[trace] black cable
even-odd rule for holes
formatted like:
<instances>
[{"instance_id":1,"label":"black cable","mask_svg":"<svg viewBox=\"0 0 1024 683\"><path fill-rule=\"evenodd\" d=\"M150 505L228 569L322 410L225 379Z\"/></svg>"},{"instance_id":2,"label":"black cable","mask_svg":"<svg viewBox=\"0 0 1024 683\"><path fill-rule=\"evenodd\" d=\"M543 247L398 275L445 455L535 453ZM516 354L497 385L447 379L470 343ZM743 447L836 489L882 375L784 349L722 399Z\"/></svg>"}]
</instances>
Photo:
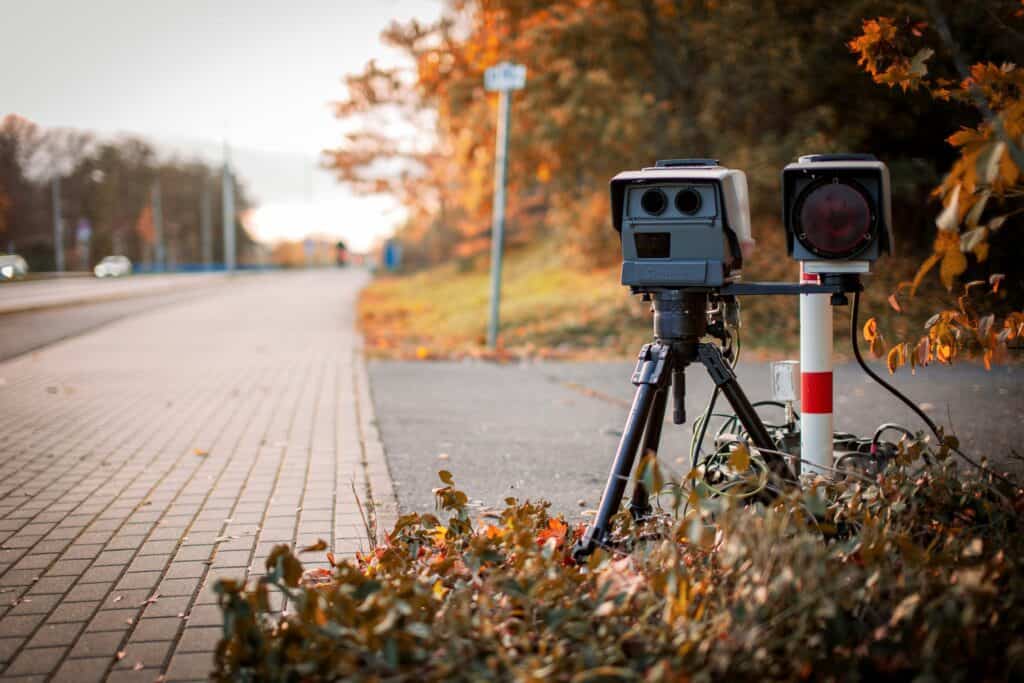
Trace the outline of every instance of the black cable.
<instances>
[{"instance_id":1,"label":"black cable","mask_svg":"<svg viewBox=\"0 0 1024 683\"><path fill-rule=\"evenodd\" d=\"M944 443L942 436L936 423L927 416L916 404L872 370L865 361L859 348L859 312L860 292L854 292L851 314L850 334L853 353L859 365L873 380L913 410L918 416L931 430L940 446ZM950 446L949 450L980 471L1002 481L1013 489L1018 488L1012 481L975 461L957 448Z\"/></svg>"}]
</instances>

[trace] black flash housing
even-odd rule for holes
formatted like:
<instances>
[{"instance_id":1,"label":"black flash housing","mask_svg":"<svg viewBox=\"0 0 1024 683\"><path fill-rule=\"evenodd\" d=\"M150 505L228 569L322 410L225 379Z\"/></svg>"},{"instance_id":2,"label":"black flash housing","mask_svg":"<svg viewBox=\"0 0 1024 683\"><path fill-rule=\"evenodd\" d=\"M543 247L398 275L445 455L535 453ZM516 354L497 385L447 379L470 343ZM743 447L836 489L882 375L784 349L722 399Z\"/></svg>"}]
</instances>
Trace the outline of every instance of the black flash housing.
<instances>
[{"instance_id":1,"label":"black flash housing","mask_svg":"<svg viewBox=\"0 0 1024 683\"><path fill-rule=\"evenodd\" d=\"M800 157L798 161L786 166L782 174L783 198L783 219L789 256L803 262L818 262L818 268L834 267L828 264L873 262L883 254L891 254L894 246L891 216L891 194L888 168L871 154L814 154Z\"/></svg>"}]
</instances>

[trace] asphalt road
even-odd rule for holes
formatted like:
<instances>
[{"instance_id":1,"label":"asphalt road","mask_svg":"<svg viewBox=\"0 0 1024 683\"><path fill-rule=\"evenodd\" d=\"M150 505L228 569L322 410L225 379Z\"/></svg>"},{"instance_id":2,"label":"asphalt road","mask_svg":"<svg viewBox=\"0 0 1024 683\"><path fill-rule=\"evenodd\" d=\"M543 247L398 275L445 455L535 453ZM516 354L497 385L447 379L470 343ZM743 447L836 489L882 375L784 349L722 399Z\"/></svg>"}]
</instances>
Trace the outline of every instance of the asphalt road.
<instances>
[{"instance_id":1,"label":"asphalt road","mask_svg":"<svg viewBox=\"0 0 1024 683\"><path fill-rule=\"evenodd\" d=\"M505 496L550 500L555 510L574 515L597 504L632 396L631 362L597 363L540 362L501 366L477 362L375 362L370 365L371 383L379 424L402 511L428 511L433 509L432 487L438 486L437 470L450 469L458 485L482 506L500 506ZM894 378L895 385L925 408L935 421L948 425L949 417L966 450L989 454L993 460L1012 467L1005 456L1011 447L1021 450L1019 439L1024 421L1024 399L1020 394L1024 368L1006 367L988 372L974 365L962 364L952 367L932 367L914 376L904 371ZM876 387L855 364L836 368L836 429L869 435L880 422L899 422L917 430L924 428L910 410ZM689 425L674 426L668 418L660 457L666 469L680 475L685 472L690 433ZM688 370L687 413L691 420L698 415L710 394L711 382L700 367ZM767 364L741 364L738 377L752 400L769 399Z\"/></svg>"},{"instance_id":2,"label":"asphalt road","mask_svg":"<svg viewBox=\"0 0 1024 683\"><path fill-rule=\"evenodd\" d=\"M10 283L0 287L0 360L5 360L96 329L125 317L209 295L228 282L223 275L186 275L145 275L118 281L100 281L85 279L70 281L47 281L28 283Z\"/></svg>"},{"instance_id":3,"label":"asphalt road","mask_svg":"<svg viewBox=\"0 0 1024 683\"><path fill-rule=\"evenodd\" d=\"M54 279L7 282L0 285L0 314L37 310L50 307L75 305L155 294L178 292L188 288L205 286L225 279L225 273L175 273L171 274L137 275L123 278L59 277Z\"/></svg>"},{"instance_id":4,"label":"asphalt road","mask_svg":"<svg viewBox=\"0 0 1024 683\"><path fill-rule=\"evenodd\" d=\"M221 286L225 281L218 279L192 283L184 287L159 287L155 290L145 287L137 289L129 295L104 298L92 303L71 303L27 310L18 310L15 306L16 300L9 298L5 300L16 312L0 313L0 361L30 352L55 342L81 334L126 317L176 303L188 301L209 294L211 289ZM66 294L70 292L56 283L47 296L33 292L32 300L37 302L45 300L57 301L55 289ZM52 283L16 283L0 287L3 293L9 297L18 288ZM75 288L71 291L77 298L86 290ZM106 295L109 290L104 289L102 293Z\"/></svg>"}]
</instances>

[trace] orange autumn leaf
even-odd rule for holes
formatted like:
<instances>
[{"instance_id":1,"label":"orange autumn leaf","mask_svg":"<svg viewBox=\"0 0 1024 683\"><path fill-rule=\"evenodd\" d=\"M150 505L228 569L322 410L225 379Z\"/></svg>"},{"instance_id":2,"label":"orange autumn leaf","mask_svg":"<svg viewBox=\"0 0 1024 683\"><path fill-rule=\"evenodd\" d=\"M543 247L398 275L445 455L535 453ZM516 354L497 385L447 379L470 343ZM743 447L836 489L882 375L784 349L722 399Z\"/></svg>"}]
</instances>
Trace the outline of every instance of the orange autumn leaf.
<instances>
[{"instance_id":1,"label":"orange autumn leaf","mask_svg":"<svg viewBox=\"0 0 1024 683\"><path fill-rule=\"evenodd\" d=\"M863 337L869 344L874 342L878 337L877 323L876 319L873 317L866 321L863 327Z\"/></svg>"},{"instance_id":2,"label":"orange autumn leaf","mask_svg":"<svg viewBox=\"0 0 1024 683\"><path fill-rule=\"evenodd\" d=\"M313 552L326 550L328 546L327 542L321 538L314 543L310 545L304 547L299 550L300 553Z\"/></svg>"},{"instance_id":3,"label":"orange autumn leaf","mask_svg":"<svg viewBox=\"0 0 1024 683\"><path fill-rule=\"evenodd\" d=\"M548 539L552 538L556 539L558 545L562 544L566 536L568 529L568 525L564 522L558 519L550 519L548 522L548 528L540 531L537 536L537 545L544 545Z\"/></svg>"}]
</instances>

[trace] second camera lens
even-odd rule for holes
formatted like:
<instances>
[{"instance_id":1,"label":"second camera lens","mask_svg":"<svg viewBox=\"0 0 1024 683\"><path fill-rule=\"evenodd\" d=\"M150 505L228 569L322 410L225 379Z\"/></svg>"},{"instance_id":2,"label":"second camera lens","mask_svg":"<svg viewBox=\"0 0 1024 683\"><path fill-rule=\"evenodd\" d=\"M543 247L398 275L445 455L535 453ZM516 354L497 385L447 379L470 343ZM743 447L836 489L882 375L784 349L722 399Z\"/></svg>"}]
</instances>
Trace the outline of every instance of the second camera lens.
<instances>
[{"instance_id":1,"label":"second camera lens","mask_svg":"<svg viewBox=\"0 0 1024 683\"><path fill-rule=\"evenodd\" d=\"M701 206L701 196L695 189L687 188L677 192L675 199L675 206L681 213L689 215L697 213Z\"/></svg>"}]
</instances>

